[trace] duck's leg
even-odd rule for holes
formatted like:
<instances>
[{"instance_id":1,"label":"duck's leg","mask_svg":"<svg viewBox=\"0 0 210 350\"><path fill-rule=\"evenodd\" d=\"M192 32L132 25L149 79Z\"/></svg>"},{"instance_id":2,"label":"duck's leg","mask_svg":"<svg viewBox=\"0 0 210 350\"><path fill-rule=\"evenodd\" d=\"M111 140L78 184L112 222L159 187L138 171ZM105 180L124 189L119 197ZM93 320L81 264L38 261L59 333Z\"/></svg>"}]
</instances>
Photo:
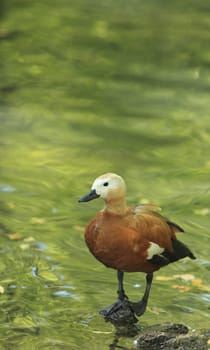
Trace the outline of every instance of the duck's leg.
<instances>
[{"instance_id":1,"label":"duck's leg","mask_svg":"<svg viewBox=\"0 0 210 350\"><path fill-rule=\"evenodd\" d=\"M124 274L123 272L118 270L117 272L118 284L118 290L117 290L119 301L123 301L124 299L128 299L128 298L125 293L123 286L123 282Z\"/></svg>"},{"instance_id":2,"label":"duck's leg","mask_svg":"<svg viewBox=\"0 0 210 350\"><path fill-rule=\"evenodd\" d=\"M123 272L118 270L117 272L118 284L118 288L117 292L118 296L118 300L113 304L110 306L105 308L100 311L100 314L106 318L110 316L111 316L111 314L115 313L124 306L125 303L127 307L128 306L130 306L128 300L128 298L125 293L123 286L123 280L124 274Z\"/></svg>"},{"instance_id":3,"label":"duck's leg","mask_svg":"<svg viewBox=\"0 0 210 350\"><path fill-rule=\"evenodd\" d=\"M153 273L148 273L146 276L146 286L144 294L142 299L138 302L129 302L132 310L134 311L137 316L141 316L145 311L146 309L149 296L152 283L153 277Z\"/></svg>"}]
</instances>

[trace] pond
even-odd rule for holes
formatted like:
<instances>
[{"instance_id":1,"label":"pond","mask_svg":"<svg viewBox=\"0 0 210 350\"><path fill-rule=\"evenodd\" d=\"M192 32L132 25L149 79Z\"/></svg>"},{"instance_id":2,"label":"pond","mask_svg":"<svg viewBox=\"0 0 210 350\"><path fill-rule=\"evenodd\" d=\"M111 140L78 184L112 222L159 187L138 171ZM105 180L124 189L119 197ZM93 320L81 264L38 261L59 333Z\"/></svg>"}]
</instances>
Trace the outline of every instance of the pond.
<instances>
[{"instance_id":1,"label":"pond","mask_svg":"<svg viewBox=\"0 0 210 350\"><path fill-rule=\"evenodd\" d=\"M105 172L115 172L124 177L128 188L128 204L153 203L162 208L162 213L183 227L186 232L180 239L188 245L197 257L195 261L185 259L160 270L155 276L147 311L139 320L139 325L144 327L161 322L181 322L193 328L208 328L210 320L210 270L209 247L210 197L210 125L209 120L210 94L210 5L205 0L166 2L162 0L136 1L54 0L39 1L11 0L1 5L0 43L1 47L0 112L1 175L0 180L0 236L1 256L0 301L1 305L0 326L1 349L36 349L114 349L115 329L110 323L105 323L97 311L115 301L117 285L116 272L103 266L91 256L84 242L84 226L104 206L100 200L80 205L77 200L87 193L94 179ZM143 293L145 282L144 274L134 273L125 275L125 288L132 300L138 300ZM119 346L132 350L134 338L119 338Z\"/></svg>"}]
</instances>

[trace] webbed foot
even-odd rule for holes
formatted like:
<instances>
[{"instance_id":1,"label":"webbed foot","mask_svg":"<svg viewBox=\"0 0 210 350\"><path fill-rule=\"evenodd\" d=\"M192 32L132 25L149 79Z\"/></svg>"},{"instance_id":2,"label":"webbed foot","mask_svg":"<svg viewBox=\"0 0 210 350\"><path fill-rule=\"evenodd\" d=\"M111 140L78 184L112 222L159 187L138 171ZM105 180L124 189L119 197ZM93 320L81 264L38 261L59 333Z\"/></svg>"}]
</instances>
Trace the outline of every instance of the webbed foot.
<instances>
[{"instance_id":1,"label":"webbed foot","mask_svg":"<svg viewBox=\"0 0 210 350\"><path fill-rule=\"evenodd\" d=\"M139 301L141 302L129 302L130 306L130 307L134 313L138 316L139 316L143 315L146 310L147 304L148 303L144 300Z\"/></svg>"},{"instance_id":2,"label":"webbed foot","mask_svg":"<svg viewBox=\"0 0 210 350\"><path fill-rule=\"evenodd\" d=\"M102 315L105 320L105 321L109 321L113 323L114 325L119 326L125 325L129 323L132 324L138 322L137 318L136 318L128 300L129 299L122 299L124 300L119 300L110 306L107 307L101 310L100 310L99 314Z\"/></svg>"}]
</instances>

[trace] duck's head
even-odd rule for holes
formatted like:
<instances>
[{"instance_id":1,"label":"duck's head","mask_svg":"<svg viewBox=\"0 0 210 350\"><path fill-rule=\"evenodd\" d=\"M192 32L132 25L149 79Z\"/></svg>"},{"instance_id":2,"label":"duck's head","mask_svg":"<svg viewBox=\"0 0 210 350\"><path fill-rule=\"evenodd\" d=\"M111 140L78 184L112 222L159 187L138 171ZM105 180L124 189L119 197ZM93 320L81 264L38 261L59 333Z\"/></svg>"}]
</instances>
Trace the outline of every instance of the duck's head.
<instances>
[{"instance_id":1,"label":"duck's head","mask_svg":"<svg viewBox=\"0 0 210 350\"><path fill-rule=\"evenodd\" d=\"M83 197L79 199L79 202L86 202L100 197L101 198L107 203L114 201L122 200L125 196L126 190L126 186L124 181L121 176L118 175L113 173L107 173L95 179L89 193Z\"/></svg>"}]
</instances>

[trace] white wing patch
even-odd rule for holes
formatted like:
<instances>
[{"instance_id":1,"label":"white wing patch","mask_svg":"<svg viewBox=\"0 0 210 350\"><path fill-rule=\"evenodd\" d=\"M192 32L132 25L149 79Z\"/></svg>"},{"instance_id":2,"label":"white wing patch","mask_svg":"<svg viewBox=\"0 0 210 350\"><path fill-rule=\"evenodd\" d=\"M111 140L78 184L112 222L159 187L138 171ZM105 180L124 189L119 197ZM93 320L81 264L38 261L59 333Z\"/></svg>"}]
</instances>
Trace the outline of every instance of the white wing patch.
<instances>
[{"instance_id":1,"label":"white wing patch","mask_svg":"<svg viewBox=\"0 0 210 350\"><path fill-rule=\"evenodd\" d=\"M150 246L147 250L147 257L148 261L150 258L151 260L153 256L156 255L160 255L164 250L164 248L162 248L157 244L153 242L150 242Z\"/></svg>"}]
</instances>

